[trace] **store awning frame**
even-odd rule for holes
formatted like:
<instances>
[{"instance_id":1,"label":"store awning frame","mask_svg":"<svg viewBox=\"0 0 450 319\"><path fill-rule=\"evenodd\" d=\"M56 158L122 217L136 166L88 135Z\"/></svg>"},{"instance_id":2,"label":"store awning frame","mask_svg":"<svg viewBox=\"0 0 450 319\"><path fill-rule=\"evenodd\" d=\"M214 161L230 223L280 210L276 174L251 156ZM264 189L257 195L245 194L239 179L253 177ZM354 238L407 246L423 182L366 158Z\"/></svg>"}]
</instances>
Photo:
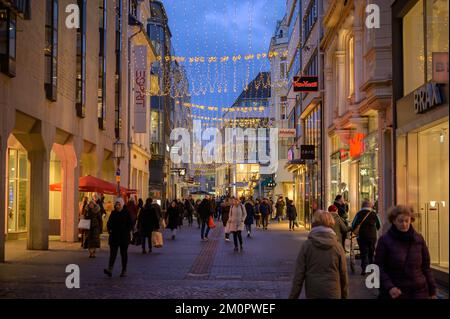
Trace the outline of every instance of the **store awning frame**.
<instances>
[{"instance_id":1,"label":"store awning frame","mask_svg":"<svg viewBox=\"0 0 450 319\"><path fill-rule=\"evenodd\" d=\"M108 195L117 195L117 185L103 180L89 175L79 178L79 184L78 191L81 192L89 193L93 192ZM48 186L50 191L58 192L62 192L62 183L56 183ZM128 195L137 194L137 190L133 189L128 189L124 187L120 187L121 194Z\"/></svg>"}]
</instances>

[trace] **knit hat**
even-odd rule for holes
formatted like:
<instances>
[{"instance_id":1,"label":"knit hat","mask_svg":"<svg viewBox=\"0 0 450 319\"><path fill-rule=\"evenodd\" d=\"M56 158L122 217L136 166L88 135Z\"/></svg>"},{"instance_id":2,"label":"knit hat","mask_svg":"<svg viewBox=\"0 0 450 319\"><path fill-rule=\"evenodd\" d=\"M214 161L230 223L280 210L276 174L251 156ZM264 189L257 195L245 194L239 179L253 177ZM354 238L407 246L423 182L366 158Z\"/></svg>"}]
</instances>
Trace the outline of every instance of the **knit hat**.
<instances>
[{"instance_id":1,"label":"knit hat","mask_svg":"<svg viewBox=\"0 0 450 319\"><path fill-rule=\"evenodd\" d=\"M117 199L116 197L115 204L118 203L119 203L123 206L124 206L124 202L123 198L119 197Z\"/></svg>"},{"instance_id":2,"label":"knit hat","mask_svg":"<svg viewBox=\"0 0 450 319\"><path fill-rule=\"evenodd\" d=\"M337 212L338 210L338 208L334 205L332 205L328 207L328 212Z\"/></svg>"}]
</instances>

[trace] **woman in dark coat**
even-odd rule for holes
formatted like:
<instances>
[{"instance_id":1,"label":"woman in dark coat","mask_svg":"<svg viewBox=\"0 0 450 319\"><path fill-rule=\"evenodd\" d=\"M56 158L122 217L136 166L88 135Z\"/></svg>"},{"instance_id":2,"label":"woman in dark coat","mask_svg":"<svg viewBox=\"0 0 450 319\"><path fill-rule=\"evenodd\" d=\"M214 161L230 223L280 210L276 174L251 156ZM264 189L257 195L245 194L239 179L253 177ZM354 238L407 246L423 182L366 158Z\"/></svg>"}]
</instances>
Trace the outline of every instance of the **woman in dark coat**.
<instances>
[{"instance_id":1,"label":"woman in dark coat","mask_svg":"<svg viewBox=\"0 0 450 319\"><path fill-rule=\"evenodd\" d=\"M289 229L290 231L294 231L295 229L295 221L297 217L297 212L292 200L288 200L287 205L287 216L289 220Z\"/></svg>"},{"instance_id":2,"label":"woman in dark coat","mask_svg":"<svg viewBox=\"0 0 450 319\"><path fill-rule=\"evenodd\" d=\"M227 197L221 205L221 217L223 225L225 228L225 241L229 242L230 241L229 236L230 235L226 227L229 219L229 215L231 206L230 199Z\"/></svg>"},{"instance_id":3,"label":"woman in dark coat","mask_svg":"<svg viewBox=\"0 0 450 319\"><path fill-rule=\"evenodd\" d=\"M152 252L152 248L151 237L153 231L158 231L160 226L159 225L159 218L156 210L152 203L152 198L147 198L145 206L141 210L138 216L138 230L141 236L142 246L142 253L145 254L147 253L146 248L146 237L148 240L149 252Z\"/></svg>"},{"instance_id":4,"label":"woman in dark coat","mask_svg":"<svg viewBox=\"0 0 450 319\"><path fill-rule=\"evenodd\" d=\"M166 228L170 229L172 233L172 239L175 239L176 235L176 232L178 228L179 220L179 210L177 204L178 203L174 200L170 205L167 211L167 219L168 219Z\"/></svg>"},{"instance_id":5,"label":"woman in dark coat","mask_svg":"<svg viewBox=\"0 0 450 319\"><path fill-rule=\"evenodd\" d=\"M393 299L423 299L436 298L436 285L430 267L430 255L424 237L415 231L411 224L414 220L412 208L405 206L396 206L391 209L388 215L388 219L392 224L390 230L379 239L375 254L375 264L379 266L380 270L380 298Z\"/></svg>"},{"instance_id":6,"label":"woman in dark coat","mask_svg":"<svg viewBox=\"0 0 450 319\"><path fill-rule=\"evenodd\" d=\"M116 198L114 209L109 218L107 225L109 235L110 255L108 268L104 269L104 273L110 277L112 276L112 271L119 248L120 248L122 267L121 277L125 277L126 275L128 257L127 253L131 238L132 222L131 217L124 204L124 200L121 198Z\"/></svg>"},{"instance_id":7,"label":"woman in dark coat","mask_svg":"<svg viewBox=\"0 0 450 319\"><path fill-rule=\"evenodd\" d=\"M85 209L84 218L91 221L90 228L86 234L86 241L84 247L89 249L89 258L95 258L96 249L101 247L100 234L101 236L103 226L102 215L100 207L92 200Z\"/></svg>"},{"instance_id":8,"label":"woman in dark coat","mask_svg":"<svg viewBox=\"0 0 450 319\"><path fill-rule=\"evenodd\" d=\"M178 225L181 229L181 227L183 224L185 213L185 207L182 201L181 200L177 200L177 206L179 214L178 221Z\"/></svg>"},{"instance_id":9,"label":"woman in dark coat","mask_svg":"<svg viewBox=\"0 0 450 319\"><path fill-rule=\"evenodd\" d=\"M246 212L247 213L246 218L244 222L247 232L247 237L250 238L251 236L251 226L254 222L254 204L252 200L251 199L247 201L244 206L245 206Z\"/></svg>"}]
</instances>

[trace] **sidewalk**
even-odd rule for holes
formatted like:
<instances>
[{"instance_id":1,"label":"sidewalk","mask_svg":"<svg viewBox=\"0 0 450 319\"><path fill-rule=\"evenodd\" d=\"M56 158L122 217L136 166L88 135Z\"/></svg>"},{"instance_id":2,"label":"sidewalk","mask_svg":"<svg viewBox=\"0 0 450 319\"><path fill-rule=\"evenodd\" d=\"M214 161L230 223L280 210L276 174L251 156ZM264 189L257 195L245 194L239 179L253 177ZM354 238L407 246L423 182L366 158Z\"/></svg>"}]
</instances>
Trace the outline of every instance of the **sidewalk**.
<instances>
[{"instance_id":1,"label":"sidewalk","mask_svg":"<svg viewBox=\"0 0 450 319\"><path fill-rule=\"evenodd\" d=\"M128 274L128 278L119 278L120 266L120 256L116 262L113 278L108 278L102 273L108 262L108 249L105 237L96 259L89 259L87 251L81 249L79 243L70 244L51 241L50 251L38 252L24 251L25 241L7 243L8 264L0 264L0 298L101 298L117 298L152 299L156 298L195 299L286 299L289 294L297 255L302 243L307 237L307 231L288 232L288 223L271 223L267 232L260 229L255 230L252 238L244 238L244 252L233 252L233 243L224 241L222 224L210 233L208 242L200 242L200 231L196 226L190 227L184 226L179 231L175 240L171 240L169 230L164 233L165 243L163 249L154 249L152 254L142 255L140 247L130 246ZM375 299L378 291L365 288L364 277L350 274L350 299ZM67 289L65 285L66 276L65 269L68 264L76 264L80 266L81 282L81 289Z\"/></svg>"}]
</instances>

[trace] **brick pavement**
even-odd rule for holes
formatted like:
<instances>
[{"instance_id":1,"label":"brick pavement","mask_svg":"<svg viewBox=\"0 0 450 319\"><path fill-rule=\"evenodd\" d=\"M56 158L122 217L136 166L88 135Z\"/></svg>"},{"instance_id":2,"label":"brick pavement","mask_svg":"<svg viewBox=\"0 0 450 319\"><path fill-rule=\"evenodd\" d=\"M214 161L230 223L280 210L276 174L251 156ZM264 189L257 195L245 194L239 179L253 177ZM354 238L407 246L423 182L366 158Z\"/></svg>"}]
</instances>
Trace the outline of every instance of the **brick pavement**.
<instances>
[{"instance_id":1,"label":"brick pavement","mask_svg":"<svg viewBox=\"0 0 450 319\"><path fill-rule=\"evenodd\" d=\"M112 298L163 299L167 298L182 299L250 299L254 298L269 299L286 298L289 294L296 257L302 243L307 238L307 233L303 231L289 232L287 223L269 225L269 231L255 230L253 238L244 238L244 252L234 252L232 242L224 242L222 225L211 232L209 242L200 242L200 230L195 226L191 228L185 226L179 231L175 240L171 240L168 230L164 235L165 239L164 248L154 249L152 254L142 255L140 247L131 246L129 250L128 278L119 278L120 264L120 256L116 262L113 278L107 278L102 272L108 261L108 251L105 237L103 241L103 247L97 254L97 259L89 259L87 251L81 249L78 243L72 244L51 242L50 251L40 252L29 252L24 250L25 241L9 242L7 248L8 263L0 265L0 298L97 298L101 299ZM364 288L363 278L359 275L350 275L350 298L376 298L376 291ZM81 278L81 289L67 289L65 285L66 274L65 267L69 264L76 264L80 266Z\"/></svg>"}]
</instances>

